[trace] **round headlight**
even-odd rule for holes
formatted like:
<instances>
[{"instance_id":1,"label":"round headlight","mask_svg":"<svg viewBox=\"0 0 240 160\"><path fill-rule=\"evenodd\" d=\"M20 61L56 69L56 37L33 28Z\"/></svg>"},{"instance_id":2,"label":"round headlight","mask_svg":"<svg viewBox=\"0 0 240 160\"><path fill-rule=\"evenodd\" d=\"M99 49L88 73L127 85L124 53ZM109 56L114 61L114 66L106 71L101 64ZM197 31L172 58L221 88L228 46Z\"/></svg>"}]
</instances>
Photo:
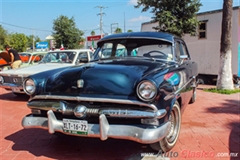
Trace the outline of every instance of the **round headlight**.
<instances>
[{"instance_id":1,"label":"round headlight","mask_svg":"<svg viewBox=\"0 0 240 160\"><path fill-rule=\"evenodd\" d=\"M25 93L28 93L26 94L30 95L34 94L36 90L36 86L33 80L31 79L26 79L23 84L23 86Z\"/></svg>"},{"instance_id":2,"label":"round headlight","mask_svg":"<svg viewBox=\"0 0 240 160\"><path fill-rule=\"evenodd\" d=\"M0 84L3 84L4 83L4 79L1 75L0 77Z\"/></svg>"},{"instance_id":3,"label":"round headlight","mask_svg":"<svg viewBox=\"0 0 240 160\"><path fill-rule=\"evenodd\" d=\"M156 97L157 93L157 89L155 85L150 81L143 81L139 83L137 89L137 94L140 99L144 101L150 101Z\"/></svg>"}]
</instances>

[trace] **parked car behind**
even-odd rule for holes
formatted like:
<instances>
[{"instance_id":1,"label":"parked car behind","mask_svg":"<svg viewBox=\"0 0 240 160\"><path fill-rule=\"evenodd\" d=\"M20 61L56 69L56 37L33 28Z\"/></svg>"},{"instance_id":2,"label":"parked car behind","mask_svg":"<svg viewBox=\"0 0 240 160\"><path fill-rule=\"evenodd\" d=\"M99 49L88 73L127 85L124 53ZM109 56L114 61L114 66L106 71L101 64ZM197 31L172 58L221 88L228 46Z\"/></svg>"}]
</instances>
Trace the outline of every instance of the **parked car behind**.
<instances>
[{"instance_id":1,"label":"parked car behind","mask_svg":"<svg viewBox=\"0 0 240 160\"><path fill-rule=\"evenodd\" d=\"M47 52L23 52L19 53L19 55L21 59L22 63L23 62L21 66L19 67L26 67L26 66L38 64L38 63L44 56L45 54L46 56ZM8 53L6 52L2 52L0 55L0 57L4 57L2 58L0 58L0 71L7 70L11 69L11 66L7 63L10 62L10 57Z\"/></svg>"},{"instance_id":2,"label":"parked car behind","mask_svg":"<svg viewBox=\"0 0 240 160\"><path fill-rule=\"evenodd\" d=\"M60 69L66 67L77 65L80 65L88 62L93 54L90 49L81 49L77 50L73 50L53 51L49 52L41 59L40 55L34 55L30 56L29 61L25 64L27 65L37 63L34 61L38 62L38 58L42 60L36 65L21 68L17 69L4 71L0 72L0 87L4 88L11 91L15 94L17 95L21 94L25 94L22 84L25 78L29 76L30 75L49 70L54 69ZM85 56L84 60L83 61L83 57ZM23 66L25 65L24 63Z\"/></svg>"},{"instance_id":3,"label":"parked car behind","mask_svg":"<svg viewBox=\"0 0 240 160\"><path fill-rule=\"evenodd\" d=\"M32 75L26 78L23 83L23 88L27 94L31 96L27 105L31 110L31 114L25 116L22 121L23 128L40 128L48 130L51 133L60 132L67 135L98 138L105 140L112 138L130 140L140 143L149 144L155 150L160 150L166 152L172 149L176 143L178 138L181 125L181 116L186 106L196 100L196 88L197 64L191 60L185 42L181 39L170 34L155 32L134 32L130 33L115 34L107 36L98 41L98 47L94 54L94 60L87 64L77 67L66 68L62 70L53 70Z\"/></svg>"}]
</instances>

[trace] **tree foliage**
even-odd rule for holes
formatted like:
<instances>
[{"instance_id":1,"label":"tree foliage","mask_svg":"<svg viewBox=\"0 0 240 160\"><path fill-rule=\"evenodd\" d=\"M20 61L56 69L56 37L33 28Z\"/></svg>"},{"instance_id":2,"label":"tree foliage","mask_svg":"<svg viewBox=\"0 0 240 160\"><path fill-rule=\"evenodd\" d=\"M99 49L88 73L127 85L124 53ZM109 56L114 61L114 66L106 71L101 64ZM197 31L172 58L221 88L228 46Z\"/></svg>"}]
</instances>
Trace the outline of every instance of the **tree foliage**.
<instances>
[{"instance_id":1,"label":"tree foliage","mask_svg":"<svg viewBox=\"0 0 240 160\"><path fill-rule=\"evenodd\" d=\"M0 24L0 50L4 50L4 45L6 42L7 36L7 32Z\"/></svg>"},{"instance_id":2,"label":"tree foliage","mask_svg":"<svg viewBox=\"0 0 240 160\"><path fill-rule=\"evenodd\" d=\"M154 28L158 31L168 32L179 36L182 37L183 35L188 33L192 35L196 35L196 29L199 23L197 19L196 14L199 10L201 5L200 0L138 0L137 5L134 7L137 8L143 6L142 11L143 12L145 12L151 9L151 13L155 14L154 15L152 22L158 22L159 24L158 26Z\"/></svg>"},{"instance_id":3,"label":"tree foliage","mask_svg":"<svg viewBox=\"0 0 240 160\"><path fill-rule=\"evenodd\" d=\"M133 30L129 29L131 30L126 31L129 32L133 32Z\"/></svg>"},{"instance_id":4,"label":"tree foliage","mask_svg":"<svg viewBox=\"0 0 240 160\"><path fill-rule=\"evenodd\" d=\"M33 45L33 39L34 41L34 46L36 46L36 42L41 42L41 40L38 36L30 35L28 37L27 35L28 42L27 43L27 47L32 47Z\"/></svg>"},{"instance_id":5,"label":"tree foliage","mask_svg":"<svg viewBox=\"0 0 240 160\"><path fill-rule=\"evenodd\" d=\"M114 32L115 33L122 33L122 29L120 28L116 28Z\"/></svg>"},{"instance_id":6,"label":"tree foliage","mask_svg":"<svg viewBox=\"0 0 240 160\"><path fill-rule=\"evenodd\" d=\"M95 31L91 31L91 35L94 36L95 35Z\"/></svg>"},{"instance_id":7,"label":"tree foliage","mask_svg":"<svg viewBox=\"0 0 240 160\"><path fill-rule=\"evenodd\" d=\"M83 36L83 32L76 27L75 21L73 17L71 18L67 18L69 17L61 15L56 19L54 20L53 25L53 36L55 39L57 48L60 48L61 44L63 44L65 48L71 49L75 49L80 47L79 42L84 38L80 37Z\"/></svg>"},{"instance_id":8,"label":"tree foliage","mask_svg":"<svg viewBox=\"0 0 240 160\"><path fill-rule=\"evenodd\" d=\"M27 47L27 45L28 39L26 35L22 33L14 33L9 35L7 41L6 39L7 44L11 46L11 47L19 52L23 52L26 51Z\"/></svg>"}]
</instances>

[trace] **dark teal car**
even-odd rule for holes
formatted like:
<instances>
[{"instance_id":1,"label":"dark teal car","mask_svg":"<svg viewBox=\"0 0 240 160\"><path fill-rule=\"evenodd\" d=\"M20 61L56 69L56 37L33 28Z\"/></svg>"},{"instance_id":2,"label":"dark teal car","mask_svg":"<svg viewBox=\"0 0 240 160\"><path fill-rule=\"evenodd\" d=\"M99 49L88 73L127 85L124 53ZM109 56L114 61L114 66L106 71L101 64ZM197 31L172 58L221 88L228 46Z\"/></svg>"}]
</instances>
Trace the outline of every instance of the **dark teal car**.
<instances>
[{"instance_id":1,"label":"dark teal car","mask_svg":"<svg viewBox=\"0 0 240 160\"><path fill-rule=\"evenodd\" d=\"M92 61L81 66L68 67L63 69L53 70L48 71L29 76L23 83L25 92L31 97L27 105L31 110L31 114L25 116L22 121L23 128L40 128L48 130L51 134L58 132L73 136L92 137L99 138L105 140L112 138L129 140L145 144L149 144L153 149L167 152L173 148L178 138L181 124L181 116L186 106L196 100L196 88L197 64L191 60L186 44L183 40L170 34L155 32L134 32L128 33L116 34L104 37L99 42Z\"/></svg>"}]
</instances>

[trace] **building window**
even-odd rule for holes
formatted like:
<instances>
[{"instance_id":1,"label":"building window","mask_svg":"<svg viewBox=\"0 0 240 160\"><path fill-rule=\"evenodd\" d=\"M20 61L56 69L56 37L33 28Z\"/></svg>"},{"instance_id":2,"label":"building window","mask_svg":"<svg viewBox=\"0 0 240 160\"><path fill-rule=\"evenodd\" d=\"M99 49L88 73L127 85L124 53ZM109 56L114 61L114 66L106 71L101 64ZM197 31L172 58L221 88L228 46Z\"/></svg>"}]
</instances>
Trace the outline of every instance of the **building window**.
<instances>
[{"instance_id":1,"label":"building window","mask_svg":"<svg viewBox=\"0 0 240 160\"><path fill-rule=\"evenodd\" d=\"M206 38L208 37L206 37L207 29L207 21L201 21L199 25L198 33L199 31L198 35L199 37L199 39Z\"/></svg>"}]
</instances>

